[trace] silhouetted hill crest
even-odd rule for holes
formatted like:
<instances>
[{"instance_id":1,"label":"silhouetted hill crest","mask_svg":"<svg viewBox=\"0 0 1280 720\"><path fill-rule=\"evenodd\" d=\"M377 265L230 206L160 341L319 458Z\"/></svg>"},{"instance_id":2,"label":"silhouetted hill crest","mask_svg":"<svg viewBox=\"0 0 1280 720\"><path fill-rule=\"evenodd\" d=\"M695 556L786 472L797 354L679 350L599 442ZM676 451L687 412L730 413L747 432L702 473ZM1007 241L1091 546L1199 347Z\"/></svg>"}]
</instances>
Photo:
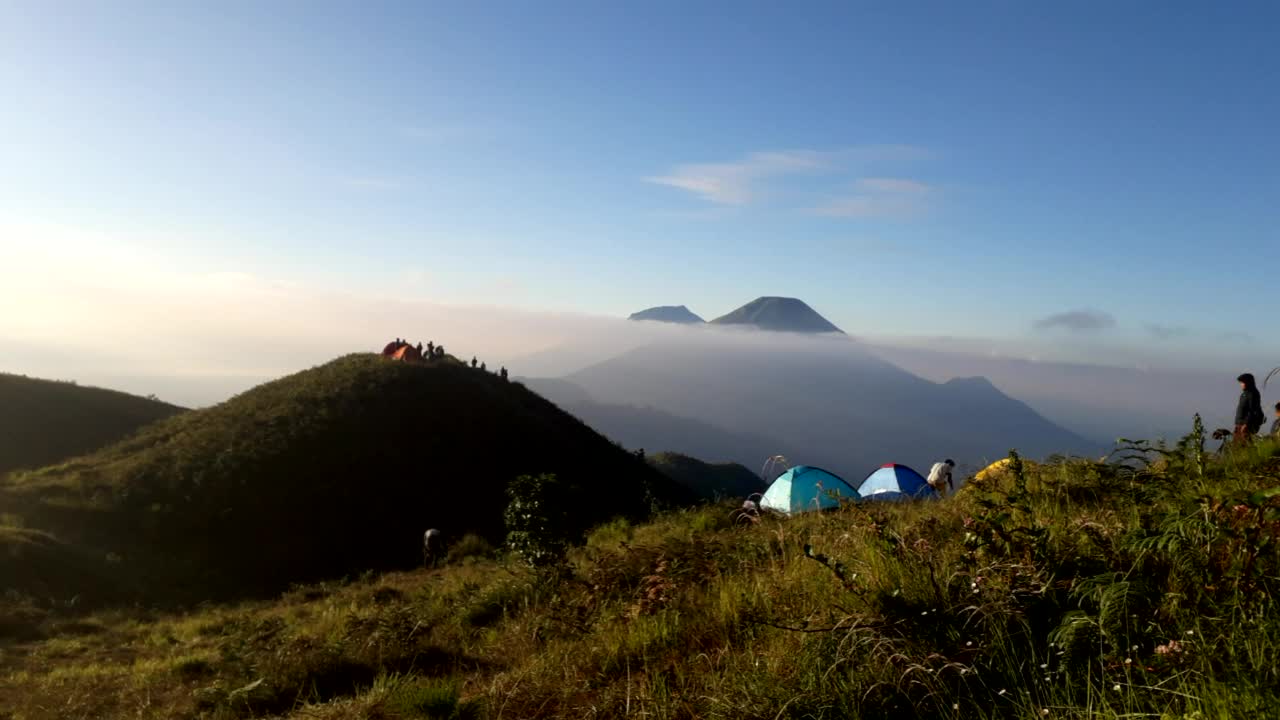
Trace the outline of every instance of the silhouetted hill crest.
<instances>
[{"instance_id":1,"label":"silhouetted hill crest","mask_svg":"<svg viewBox=\"0 0 1280 720\"><path fill-rule=\"evenodd\" d=\"M73 382L46 380L11 374L0 373L0 475L21 468L35 468L59 462L96 450L126 437L147 424L183 412L183 408L156 400L107 389L79 385Z\"/></svg>"},{"instance_id":2,"label":"silhouetted hill crest","mask_svg":"<svg viewBox=\"0 0 1280 720\"><path fill-rule=\"evenodd\" d=\"M643 516L651 498L681 502L690 496L642 461L526 387L450 359L426 363L393 362L368 353L344 357L254 388L216 406L184 413L143 429L133 437L68 464L15 475L0 483L0 506L20 516L26 526L48 531L63 542L124 558L122 573L145 568L154 595L203 598L271 592L292 583L368 570L411 566L420 560L421 534L435 526L453 538L472 531L496 541L502 538L507 484L520 474L556 473L579 499L570 513L583 527L617 516Z\"/></svg>"}]
</instances>

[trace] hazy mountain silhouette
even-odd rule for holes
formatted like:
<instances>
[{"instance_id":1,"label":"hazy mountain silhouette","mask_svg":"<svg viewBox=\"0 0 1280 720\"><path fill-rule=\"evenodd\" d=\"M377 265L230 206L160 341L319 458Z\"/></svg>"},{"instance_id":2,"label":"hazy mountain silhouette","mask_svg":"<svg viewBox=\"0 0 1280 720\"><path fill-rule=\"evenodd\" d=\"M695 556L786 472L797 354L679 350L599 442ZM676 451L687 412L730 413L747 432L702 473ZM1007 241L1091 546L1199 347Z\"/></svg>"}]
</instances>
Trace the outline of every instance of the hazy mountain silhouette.
<instances>
[{"instance_id":1,"label":"hazy mountain silhouette","mask_svg":"<svg viewBox=\"0 0 1280 720\"><path fill-rule=\"evenodd\" d=\"M706 321L683 305L677 306L660 306L649 308L629 315L630 320L639 321L643 320L681 324L701 324Z\"/></svg>"},{"instance_id":2,"label":"hazy mountain silhouette","mask_svg":"<svg viewBox=\"0 0 1280 720\"><path fill-rule=\"evenodd\" d=\"M883 462L903 462L920 467L946 456L971 465L1004 456L1012 447L1033 458L1054 453L1097 453L1102 447L1050 422L1023 403L1007 396L981 377L937 383L920 378L868 353L859 343L840 337L798 347L784 339L764 344L756 334L748 339L721 338L645 346L567 376L597 403L612 405L645 405L732 433L774 439L771 446L743 446L744 454L724 457L754 467L774 451L786 454L793 462L820 465L856 481ZM657 430L635 428L627 441L656 449ZM695 437L684 437L686 447L698 444Z\"/></svg>"},{"instance_id":3,"label":"hazy mountain silhouette","mask_svg":"<svg viewBox=\"0 0 1280 720\"><path fill-rule=\"evenodd\" d=\"M785 454L792 449L778 440L758 434L731 431L708 422L684 417L652 407L626 404L610 404L597 401L584 388L568 380L544 378L523 378L519 380L536 392L578 418L598 432L632 450L645 449L648 453L671 452L714 463L739 462L755 468L769 455Z\"/></svg>"},{"instance_id":4,"label":"hazy mountain silhouette","mask_svg":"<svg viewBox=\"0 0 1280 720\"><path fill-rule=\"evenodd\" d=\"M1238 371L1229 369L1224 372L1167 369L1145 369L1076 363L1043 361L923 348L876 346L871 349L877 355L909 371L934 380L959 375L983 375L1004 392L1014 395L1060 424L1086 436L1109 442L1121 436L1136 438L1177 438L1191 429L1193 415L1199 413L1212 428L1232 424L1236 398L1234 379Z\"/></svg>"},{"instance_id":5,"label":"hazy mountain silhouette","mask_svg":"<svg viewBox=\"0 0 1280 720\"><path fill-rule=\"evenodd\" d=\"M804 302L796 298L778 297L760 297L725 315L710 321L719 325L747 325L766 330L805 333L843 333L843 331L820 315Z\"/></svg>"}]
</instances>

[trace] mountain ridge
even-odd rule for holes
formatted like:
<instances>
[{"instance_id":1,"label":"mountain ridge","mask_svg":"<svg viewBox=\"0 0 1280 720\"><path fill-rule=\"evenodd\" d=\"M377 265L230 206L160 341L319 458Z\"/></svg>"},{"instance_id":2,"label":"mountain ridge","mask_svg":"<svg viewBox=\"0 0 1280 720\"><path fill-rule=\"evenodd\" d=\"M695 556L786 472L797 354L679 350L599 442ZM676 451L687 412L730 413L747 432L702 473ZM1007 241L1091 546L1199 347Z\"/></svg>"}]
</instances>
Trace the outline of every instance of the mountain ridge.
<instances>
[{"instance_id":1,"label":"mountain ridge","mask_svg":"<svg viewBox=\"0 0 1280 720\"><path fill-rule=\"evenodd\" d=\"M725 458L754 468L763 458L781 452L794 462L821 466L855 481L886 461L925 466L945 456L976 465L1005 456L1012 446L1033 459L1055 453L1095 454L1102 447L1049 421L1026 404L998 390L988 381L970 378L941 384L916 376L866 351L858 343L765 344L746 334L740 338L706 338L700 341L657 344L631 351L569 375L564 378L601 403L620 405L644 403L667 413L715 426L736 434L773 439L775 447L745 446L741 453ZM639 432L629 442L649 442Z\"/></svg>"},{"instance_id":2,"label":"mountain ridge","mask_svg":"<svg viewBox=\"0 0 1280 720\"><path fill-rule=\"evenodd\" d=\"M749 325L764 330L815 334L822 333L834 333L845 334L842 330L822 316L806 303L798 298L775 296L762 296L726 314L712 320L710 324L723 325Z\"/></svg>"},{"instance_id":3,"label":"mountain ridge","mask_svg":"<svg viewBox=\"0 0 1280 720\"><path fill-rule=\"evenodd\" d=\"M691 324L700 325L706 322L703 318L689 310L685 305L676 305L674 306L656 306L631 314L628 319L634 321L650 321L677 324Z\"/></svg>"}]
</instances>

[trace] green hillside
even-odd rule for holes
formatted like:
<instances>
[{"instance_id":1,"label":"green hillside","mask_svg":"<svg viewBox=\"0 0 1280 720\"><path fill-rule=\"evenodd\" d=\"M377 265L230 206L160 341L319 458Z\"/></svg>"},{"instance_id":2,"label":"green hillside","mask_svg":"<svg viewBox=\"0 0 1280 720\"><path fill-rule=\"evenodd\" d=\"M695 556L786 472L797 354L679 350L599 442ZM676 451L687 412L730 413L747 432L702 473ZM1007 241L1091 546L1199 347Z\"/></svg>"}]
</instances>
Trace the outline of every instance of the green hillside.
<instances>
[{"instance_id":1,"label":"green hillside","mask_svg":"<svg viewBox=\"0 0 1280 720\"><path fill-rule=\"evenodd\" d=\"M39 467L93 451L122 439L147 424L182 412L182 408L155 400L99 388L85 387L69 382L44 380L9 374L0 374L0 477L11 470Z\"/></svg>"},{"instance_id":2,"label":"green hillside","mask_svg":"<svg viewBox=\"0 0 1280 720\"><path fill-rule=\"evenodd\" d=\"M761 478L743 465L736 463L709 463L680 453L664 452L648 457L650 465L668 477L705 499L744 498L750 494L763 491L767 485Z\"/></svg>"},{"instance_id":3,"label":"green hillside","mask_svg":"<svg viewBox=\"0 0 1280 720\"><path fill-rule=\"evenodd\" d=\"M49 638L0 645L0 714L23 720L67 718L251 718L403 720L427 718L652 718L1028 720L1032 718L1202 720L1273 717L1280 704L1280 462L1271 443L1222 458L1206 456L1195 441L1150 456L1150 464L1063 461L1017 467L971 484L942 503L852 505L840 511L736 525L727 505L675 512L638 526L620 520L599 526L557 571L536 573L510 558L468 558L437 570L375 575L295 589L276 599L169 614L117 609L68 622L56 612L32 619L33 632Z\"/></svg>"},{"instance_id":4,"label":"green hillside","mask_svg":"<svg viewBox=\"0 0 1280 720\"><path fill-rule=\"evenodd\" d=\"M557 407L519 385L449 359L424 365L393 362L371 355L353 355L258 387L215 407L182 414L147 427L130 439L64 464L14 476L0 486L0 505L27 526L48 531L64 542L117 558L120 572L147 577L143 597L206 599L272 591L296 582L368 570L407 567L421 561L421 532L433 526L453 537L469 531L500 540L506 485L520 474L556 473L571 489L573 519L581 529L616 515L643 516L654 499L683 497L674 484Z\"/></svg>"}]
</instances>

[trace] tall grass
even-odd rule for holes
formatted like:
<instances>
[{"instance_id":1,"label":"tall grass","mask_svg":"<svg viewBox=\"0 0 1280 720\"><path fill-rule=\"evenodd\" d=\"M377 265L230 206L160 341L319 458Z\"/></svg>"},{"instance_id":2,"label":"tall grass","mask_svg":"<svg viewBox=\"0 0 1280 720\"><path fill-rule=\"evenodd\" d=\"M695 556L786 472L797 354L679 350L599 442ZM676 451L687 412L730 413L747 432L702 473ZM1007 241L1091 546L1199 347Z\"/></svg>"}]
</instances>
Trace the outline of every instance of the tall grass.
<instances>
[{"instance_id":1,"label":"tall grass","mask_svg":"<svg viewBox=\"0 0 1280 720\"><path fill-rule=\"evenodd\" d=\"M255 717L270 712L292 717L677 718L1227 718L1270 717L1280 705L1280 459L1269 442L1217 458L1192 437L1172 448L1132 448L1125 461L1062 460L1031 466L1014 458L1005 472L972 484L946 501L909 505L859 505L828 513L735 526L728 505L679 511L643 524L616 522L599 527L552 572L485 556L439 570L389 575L293 592L280 600L155 618L101 617L102 632L46 641L30 645L0 684L0 704L22 719L75 715L49 699L91 697L93 688L123 688L94 708L102 717ZM129 661L112 655L122 644L139 650Z\"/></svg>"}]
</instances>

